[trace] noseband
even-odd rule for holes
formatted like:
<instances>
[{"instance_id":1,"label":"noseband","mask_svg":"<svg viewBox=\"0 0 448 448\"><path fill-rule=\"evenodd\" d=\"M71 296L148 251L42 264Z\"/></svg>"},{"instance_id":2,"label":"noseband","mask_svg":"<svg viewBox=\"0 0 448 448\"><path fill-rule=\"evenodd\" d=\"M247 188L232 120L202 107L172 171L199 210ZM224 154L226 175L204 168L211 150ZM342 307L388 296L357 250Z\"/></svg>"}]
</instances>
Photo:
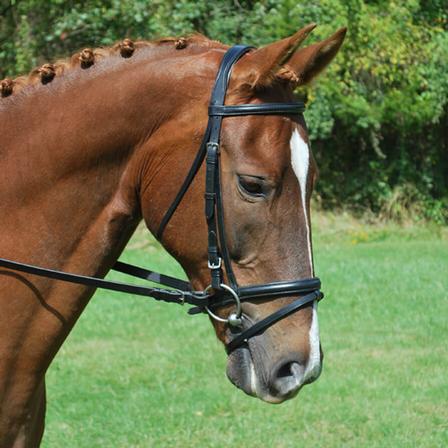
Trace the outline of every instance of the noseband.
<instances>
[{"instance_id":1,"label":"noseband","mask_svg":"<svg viewBox=\"0 0 448 448\"><path fill-rule=\"evenodd\" d=\"M189 282L117 261L113 269L117 271L173 288L168 289L139 286L92 277L83 276L26 264L0 258L0 266L36 275L89 286L145 296L168 302L193 305L188 314L207 312L213 319L228 324L233 330L234 337L226 346L226 352L230 353L254 336L263 333L266 329L305 306L322 299L323 295L320 291L320 280L316 278L277 282L247 286L238 286L232 267L224 229L224 220L219 161L220 149L220 137L223 117L232 116L263 115L298 115L303 113L305 107L303 102L250 104L228 106L224 104L232 66L253 47L237 45L227 51L221 63L212 93L208 111L209 120L202 142L190 169L178 193L163 218L156 236L160 240L166 227L196 175L205 158L206 161L205 214L208 231L208 266L211 276L211 284L203 291L193 291ZM297 296L301 297L242 331L244 316L241 303L245 301L255 302L261 300ZM218 309L232 304L236 306L226 319L219 317L216 313ZM224 281L224 267L228 284Z\"/></svg>"}]
</instances>

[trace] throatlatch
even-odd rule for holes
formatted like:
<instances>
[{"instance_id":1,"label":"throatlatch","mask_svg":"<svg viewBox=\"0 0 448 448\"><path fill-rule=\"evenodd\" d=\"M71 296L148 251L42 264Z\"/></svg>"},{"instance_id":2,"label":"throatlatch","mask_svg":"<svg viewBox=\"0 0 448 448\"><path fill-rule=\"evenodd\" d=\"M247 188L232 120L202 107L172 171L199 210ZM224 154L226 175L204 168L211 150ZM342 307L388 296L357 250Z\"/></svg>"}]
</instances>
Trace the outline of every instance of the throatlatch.
<instances>
[{"instance_id":1,"label":"throatlatch","mask_svg":"<svg viewBox=\"0 0 448 448\"><path fill-rule=\"evenodd\" d=\"M300 115L305 109L304 102L225 105L225 98L232 68L237 61L254 47L238 45L229 49L224 56L219 69L211 96L208 112L209 118L202 142L189 171L178 193L162 219L156 236L160 240L166 227L192 182L205 159L206 163L205 214L208 231L208 265L211 277L211 284L203 291L193 291L189 282L118 261L112 269L126 274L166 286L173 289L145 287L63 272L17 262L0 258L0 266L36 275L98 288L151 297L158 300L174 303L193 305L188 314L206 312L214 319L234 327L234 337L226 346L226 352L230 353L253 337L263 332L272 325L304 307L323 298L320 288L321 284L318 278L277 282L239 287L234 274L226 240L220 174L220 137L223 118L230 116L265 115ZM301 297L243 331L237 331L242 325L244 317L241 302L299 296ZM225 320L216 314L217 308L235 304L235 309ZM228 284L224 280L224 268Z\"/></svg>"}]
</instances>

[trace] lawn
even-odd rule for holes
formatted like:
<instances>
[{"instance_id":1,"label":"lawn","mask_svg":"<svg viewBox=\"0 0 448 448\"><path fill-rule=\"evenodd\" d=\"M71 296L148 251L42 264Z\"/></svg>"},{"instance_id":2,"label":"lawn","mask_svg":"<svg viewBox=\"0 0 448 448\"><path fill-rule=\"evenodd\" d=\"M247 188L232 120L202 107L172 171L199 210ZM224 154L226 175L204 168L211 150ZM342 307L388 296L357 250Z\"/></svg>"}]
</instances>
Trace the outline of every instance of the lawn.
<instances>
[{"instance_id":1,"label":"lawn","mask_svg":"<svg viewBox=\"0 0 448 448\"><path fill-rule=\"evenodd\" d=\"M143 298L102 291L96 294L55 360L47 376L48 394L47 426L43 446L55 448L134 447L425 447L448 447L448 231L437 227L399 227L360 224L346 217L321 215L314 227L316 270L322 281L326 297L319 309L321 336L325 356L323 373L317 382L303 389L297 398L278 406L269 405L244 395L225 378L225 352L216 340L206 316L190 318L180 306L159 303ZM139 231L123 255L124 260L180 276L182 270L146 235Z\"/></svg>"}]
</instances>

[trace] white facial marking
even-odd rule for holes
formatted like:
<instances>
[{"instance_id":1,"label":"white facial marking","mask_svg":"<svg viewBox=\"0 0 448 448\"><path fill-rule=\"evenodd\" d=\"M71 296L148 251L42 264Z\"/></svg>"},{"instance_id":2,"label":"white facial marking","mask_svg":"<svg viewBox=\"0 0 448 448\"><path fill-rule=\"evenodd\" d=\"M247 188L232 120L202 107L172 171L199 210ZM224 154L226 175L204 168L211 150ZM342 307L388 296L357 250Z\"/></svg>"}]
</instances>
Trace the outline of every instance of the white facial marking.
<instances>
[{"instance_id":1,"label":"white facial marking","mask_svg":"<svg viewBox=\"0 0 448 448\"><path fill-rule=\"evenodd\" d=\"M297 129L294 129L290 140L291 154L291 162L293 170L297 177L300 189L303 211L305 219L307 242L307 250L309 259L310 273L312 277L314 271L312 258L309 219L306 206L307 189L307 180L308 176L310 152L307 144L300 135ZM309 333L310 352L303 380L305 381L310 378L317 377L320 372L321 366L320 359L319 330L317 312L317 302L313 303L312 321Z\"/></svg>"},{"instance_id":2,"label":"white facial marking","mask_svg":"<svg viewBox=\"0 0 448 448\"><path fill-rule=\"evenodd\" d=\"M317 309L317 302L313 302L313 312L312 321L309 333L310 350L309 357L306 368L304 376L304 382L312 378L317 378L319 375L321 370L320 349L319 326L318 322Z\"/></svg>"},{"instance_id":3,"label":"white facial marking","mask_svg":"<svg viewBox=\"0 0 448 448\"><path fill-rule=\"evenodd\" d=\"M250 361L250 375L251 391L256 397L257 395L257 378L254 365L253 362L252 358Z\"/></svg>"},{"instance_id":4,"label":"white facial marking","mask_svg":"<svg viewBox=\"0 0 448 448\"><path fill-rule=\"evenodd\" d=\"M299 133L297 129L294 129L290 142L291 150L291 161L292 167L298 179L301 193L302 204L306 227L307 237L307 241L310 271L310 276L313 276L313 270L311 249L310 232L309 222L306 204L307 190L306 192L309 163L309 150L308 146Z\"/></svg>"}]
</instances>

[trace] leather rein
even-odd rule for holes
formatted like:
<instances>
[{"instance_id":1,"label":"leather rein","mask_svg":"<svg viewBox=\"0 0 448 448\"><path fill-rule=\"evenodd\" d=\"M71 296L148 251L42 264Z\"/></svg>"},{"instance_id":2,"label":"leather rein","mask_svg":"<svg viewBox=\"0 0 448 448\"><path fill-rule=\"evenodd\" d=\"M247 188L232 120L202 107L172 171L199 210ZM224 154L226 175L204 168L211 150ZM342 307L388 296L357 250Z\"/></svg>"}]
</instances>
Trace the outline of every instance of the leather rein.
<instances>
[{"instance_id":1,"label":"leather rein","mask_svg":"<svg viewBox=\"0 0 448 448\"><path fill-rule=\"evenodd\" d=\"M224 221L219 162L221 125L224 117L254 115L297 115L303 113L305 107L303 102L248 104L228 106L224 104L232 67L241 57L254 47L237 45L230 48L224 56L219 69L211 96L208 113L209 118L202 142L189 171L176 197L164 215L156 235L161 240L164 230L175 212L205 159L206 164L205 209L208 232L208 265L211 276L211 284L203 291L193 291L189 282L142 268L118 261L113 265L113 270L168 287L173 289L141 286L59 271L0 258L0 267L7 268L35 275L97 288L150 297L156 300L184 305L185 303L193 306L188 312L192 314L206 312L214 319L232 326L233 339L226 345L226 352L230 353L253 337L264 332L269 327L307 305L322 299L323 295L320 291L320 280L316 278L276 282L246 286L238 286L231 264L224 228ZM243 320L248 319L243 315L241 302L299 296L301 297L244 330ZM235 309L225 320L216 314L216 309L234 303ZM224 280L223 268L225 268L228 284Z\"/></svg>"}]
</instances>

